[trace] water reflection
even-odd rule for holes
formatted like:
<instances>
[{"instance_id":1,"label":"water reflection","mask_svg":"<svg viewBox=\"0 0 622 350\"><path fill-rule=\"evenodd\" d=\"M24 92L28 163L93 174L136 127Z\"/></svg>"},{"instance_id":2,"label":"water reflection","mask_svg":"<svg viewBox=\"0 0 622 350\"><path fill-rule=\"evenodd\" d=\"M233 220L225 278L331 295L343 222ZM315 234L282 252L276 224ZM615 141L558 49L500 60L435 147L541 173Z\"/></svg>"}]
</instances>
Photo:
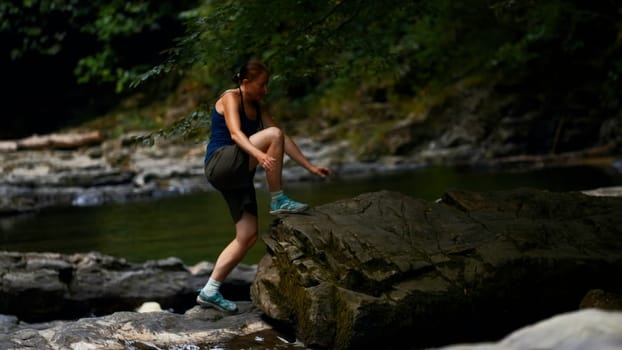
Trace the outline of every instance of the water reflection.
<instances>
[{"instance_id":1,"label":"water reflection","mask_svg":"<svg viewBox=\"0 0 622 350\"><path fill-rule=\"evenodd\" d=\"M217 192L208 191L178 196L89 207L57 207L22 216L0 219L1 249L11 251L49 251L69 254L81 252L96 251L138 262L175 256L190 265L204 260L214 261L221 250L233 237L233 226L224 202ZM367 192L382 190L398 191L417 198L434 201L449 189L484 191L510 189L520 187L531 187L553 191L577 191L622 184L622 177L611 169L584 167L549 169L527 172L490 172L451 168L431 167L396 173L365 177L343 178L337 177L328 181L287 184L286 188L292 197L315 206L352 197ZM267 232L273 219L267 213L268 197L265 189L259 188L258 193L259 205L267 210L260 210L260 234ZM260 240L242 262L248 264L255 264L264 253L265 247Z\"/></svg>"},{"instance_id":2,"label":"water reflection","mask_svg":"<svg viewBox=\"0 0 622 350\"><path fill-rule=\"evenodd\" d=\"M168 350L226 350L253 349L257 350L268 349L274 350L278 349L287 350L295 350L306 349L304 344L294 339L287 339L287 336L282 334L275 330L269 329L246 335L236 336L226 342L215 344L204 344L200 345L194 344L184 344L172 345L166 348ZM128 350L162 350L162 348L150 342L135 340L125 341L125 345Z\"/></svg>"}]
</instances>

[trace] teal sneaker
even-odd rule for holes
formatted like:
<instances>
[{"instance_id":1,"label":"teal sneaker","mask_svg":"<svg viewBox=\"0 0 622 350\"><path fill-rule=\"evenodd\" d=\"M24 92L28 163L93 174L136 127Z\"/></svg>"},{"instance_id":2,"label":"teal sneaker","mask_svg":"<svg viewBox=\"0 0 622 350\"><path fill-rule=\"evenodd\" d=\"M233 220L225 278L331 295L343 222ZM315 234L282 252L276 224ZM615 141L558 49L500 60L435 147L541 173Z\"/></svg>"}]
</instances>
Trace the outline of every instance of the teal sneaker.
<instances>
[{"instance_id":1,"label":"teal sneaker","mask_svg":"<svg viewBox=\"0 0 622 350\"><path fill-rule=\"evenodd\" d=\"M218 292L211 296L208 296L201 290L199 294L196 299L197 303L202 306L209 307L214 307L220 310L227 312L232 313L237 311L237 305L234 303L226 299Z\"/></svg>"},{"instance_id":2,"label":"teal sneaker","mask_svg":"<svg viewBox=\"0 0 622 350\"><path fill-rule=\"evenodd\" d=\"M273 214L286 213L296 213L304 211L308 208L307 204L297 202L282 194L277 199L272 201L270 207L270 214L275 215Z\"/></svg>"}]
</instances>

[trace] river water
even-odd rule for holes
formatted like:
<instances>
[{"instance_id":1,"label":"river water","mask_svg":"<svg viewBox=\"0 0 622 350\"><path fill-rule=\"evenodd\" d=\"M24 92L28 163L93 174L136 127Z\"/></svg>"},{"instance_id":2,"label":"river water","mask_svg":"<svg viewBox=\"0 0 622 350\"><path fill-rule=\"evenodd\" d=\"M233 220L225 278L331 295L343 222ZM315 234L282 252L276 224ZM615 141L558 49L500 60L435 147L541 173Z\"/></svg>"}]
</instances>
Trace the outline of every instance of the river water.
<instances>
[{"instance_id":1,"label":"river water","mask_svg":"<svg viewBox=\"0 0 622 350\"><path fill-rule=\"evenodd\" d=\"M112 203L91 207L55 207L16 217L0 218L0 250L15 251L56 252L69 254L95 251L137 262L174 256L180 258L189 265L202 261L215 261L219 252L233 237L233 226L224 202L217 192L207 191L197 193L147 200L122 203ZM505 190L520 187L530 187L554 191L574 191L622 185L622 176L611 168L581 166L525 171L492 172L450 167L429 167L372 176L344 178L336 177L327 181L291 183L285 185L285 189L294 199L308 203L313 206L348 198L367 192L382 190L399 191L416 198L433 201L450 189L481 191ZM268 232L272 219L267 212L268 198L266 189L261 187L257 191L260 208L260 234ZM260 240L244 259L245 264L256 264L266 248Z\"/></svg>"}]
</instances>

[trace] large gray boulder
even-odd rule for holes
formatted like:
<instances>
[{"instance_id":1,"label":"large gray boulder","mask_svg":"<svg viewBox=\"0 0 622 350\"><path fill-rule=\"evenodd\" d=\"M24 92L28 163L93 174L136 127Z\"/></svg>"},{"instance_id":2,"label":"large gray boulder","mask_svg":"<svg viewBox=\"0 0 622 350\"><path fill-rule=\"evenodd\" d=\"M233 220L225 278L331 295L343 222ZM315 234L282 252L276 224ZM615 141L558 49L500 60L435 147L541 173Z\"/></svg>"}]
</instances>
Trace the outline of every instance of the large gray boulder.
<instances>
[{"instance_id":1,"label":"large gray boulder","mask_svg":"<svg viewBox=\"0 0 622 350\"><path fill-rule=\"evenodd\" d=\"M592 350L617 350L622 349L622 312L615 312L596 309L585 309L558 315L520 329L512 333L497 343L460 344L444 347L439 350L513 350L536 349L561 350L575 350L579 349Z\"/></svg>"},{"instance_id":2,"label":"large gray boulder","mask_svg":"<svg viewBox=\"0 0 622 350\"><path fill-rule=\"evenodd\" d=\"M580 193L556 193L531 189L519 189L510 191L483 193L449 191L437 203L416 199L394 192L380 191L317 207L303 214L281 216L265 239L269 252L260 262L256 279L250 289L253 302L270 317L295 326L298 338L308 346L339 349L399 347L405 339L414 348L488 339L498 339L520 327L578 307L583 296L591 289L598 288L619 293L622 289L622 198L591 197Z\"/></svg>"}]
</instances>

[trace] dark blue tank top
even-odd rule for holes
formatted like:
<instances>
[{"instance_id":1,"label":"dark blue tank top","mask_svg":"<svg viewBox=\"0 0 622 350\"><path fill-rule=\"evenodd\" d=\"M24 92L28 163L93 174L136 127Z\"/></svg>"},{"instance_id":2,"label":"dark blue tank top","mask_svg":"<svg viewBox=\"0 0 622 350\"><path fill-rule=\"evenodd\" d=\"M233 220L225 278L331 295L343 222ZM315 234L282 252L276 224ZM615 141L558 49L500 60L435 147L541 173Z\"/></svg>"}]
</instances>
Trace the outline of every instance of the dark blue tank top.
<instances>
[{"instance_id":1,"label":"dark blue tank top","mask_svg":"<svg viewBox=\"0 0 622 350\"><path fill-rule=\"evenodd\" d=\"M215 150L222 147L235 144L231 137L231 135L226 125L224 115L218 113L215 106L214 107L211 114L211 133L209 142L206 149L205 164L209 159ZM258 105L255 106L257 111L256 116L256 120L252 120L247 118L242 102L239 111L241 125L241 129L246 136L249 137L258 131L261 125L261 116L260 109Z\"/></svg>"}]
</instances>

